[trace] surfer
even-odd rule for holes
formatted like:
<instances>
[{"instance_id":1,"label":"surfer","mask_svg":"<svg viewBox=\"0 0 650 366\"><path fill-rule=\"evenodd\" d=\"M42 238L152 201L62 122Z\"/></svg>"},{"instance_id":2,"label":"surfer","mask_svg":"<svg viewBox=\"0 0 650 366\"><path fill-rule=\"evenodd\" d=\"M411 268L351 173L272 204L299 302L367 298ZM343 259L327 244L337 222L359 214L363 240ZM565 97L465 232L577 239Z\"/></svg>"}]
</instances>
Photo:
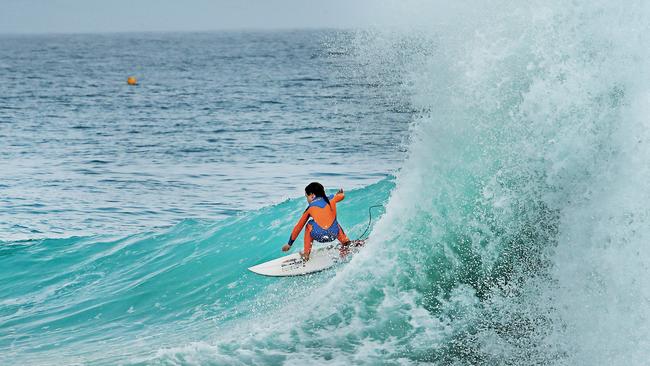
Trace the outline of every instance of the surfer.
<instances>
[{"instance_id":1,"label":"surfer","mask_svg":"<svg viewBox=\"0 0 650 366\"><path fill-rule=\"evenodd\" d=\"M320 242L330 242L337 239L345 249L351 242L337 221L336 208L336 203L343 200L345 196L342 188L334 195L327 196L323 185L317 182L313 182L305 187L305 195L308 203L308 207L304 212L292 231L288 243L282 247L282 251L288 251L306 224L306 228L304 236L304 250L300 254L304 261L309 260L313 240Z\"/></svg>"}]
</instances>

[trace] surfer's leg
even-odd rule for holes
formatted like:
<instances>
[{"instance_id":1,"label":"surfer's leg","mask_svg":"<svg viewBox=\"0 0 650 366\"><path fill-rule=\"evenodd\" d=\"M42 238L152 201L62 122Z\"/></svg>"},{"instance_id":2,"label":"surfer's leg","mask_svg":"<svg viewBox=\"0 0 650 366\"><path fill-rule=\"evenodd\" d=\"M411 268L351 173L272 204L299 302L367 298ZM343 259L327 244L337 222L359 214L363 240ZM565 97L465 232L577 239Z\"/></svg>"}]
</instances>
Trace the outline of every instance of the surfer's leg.
<instances>
[{"instance_id":1,"label":"surfer's leg","mask_svg":"<svg viewBox=\"0 0 650 366\"><path fill-rule=\"evenodd\" d=\"M340 225L339 226L339 231L337 237L338 241L343 245L348 245L350 242L350 240L344 232L344 231Z\"/></svg>"},{"instance_id":2,"label":"surfer's leg","mask_svg":"<svg viewBox=\"0 0 650 366\"><path fill-rule=\"evenodd\" d=\"M349 247L350 241L346 234L344 232L341 226L339 224L337 238L341 245L339 249L341 257L342 258L344 258L349 252Z\"/></svg>"},{"instance_id":3,"label":"surfer's leg","mask_svg":"<svg viewBox=\"0 0 650 366\"><path fill-rule=\"evenodd\" d=\"M313 224L309 223L306 226L304 236L304 250L303 252L305 255L309 255L311 251L313 239L311 233L312 229L312 225Z\"/></svg>"}]
</instances>

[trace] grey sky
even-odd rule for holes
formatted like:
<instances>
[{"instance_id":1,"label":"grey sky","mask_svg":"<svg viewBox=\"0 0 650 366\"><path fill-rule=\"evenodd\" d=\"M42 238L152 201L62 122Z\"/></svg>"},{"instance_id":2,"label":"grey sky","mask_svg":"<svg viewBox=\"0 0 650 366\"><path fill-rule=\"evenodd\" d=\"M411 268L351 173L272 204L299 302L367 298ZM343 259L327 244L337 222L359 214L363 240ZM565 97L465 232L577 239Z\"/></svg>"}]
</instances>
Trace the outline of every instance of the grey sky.
<instances>
[{"instance_id":1,"label":"grey sky","mask_svg":"<svg viewBox=\"0 0 650 366\"><path fill-rule=\"evenodd\" d=\"M136 31L179 31L237 29L321 28L326 27L340 28L363 27L376 24L377 20L386 1L358 0L164 0L0 0L0 33L58 33Z\"/></svg>"}]
</instances>

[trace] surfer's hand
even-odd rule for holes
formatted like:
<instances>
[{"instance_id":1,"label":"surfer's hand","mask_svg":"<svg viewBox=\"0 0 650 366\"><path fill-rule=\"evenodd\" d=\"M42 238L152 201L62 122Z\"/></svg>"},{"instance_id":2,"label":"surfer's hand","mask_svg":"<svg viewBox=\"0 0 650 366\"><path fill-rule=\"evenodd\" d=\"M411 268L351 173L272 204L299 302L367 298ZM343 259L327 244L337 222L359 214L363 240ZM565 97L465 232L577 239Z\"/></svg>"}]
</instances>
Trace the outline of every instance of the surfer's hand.
<instances>
[{"instance_id":1,"label":"surfer's hand","mask_svg":"<svg viewBox=\"0 0 650 366\"><path fill-rule=\"evenodd\" d=\"M284 252L288 251L291 247L290 245L286 244L282 247L282 251Z\"/></svg>"},{"instance_id":2,"label":"surfer's hand","mask_svg":"<svg viewBox=\"0 0 650 366\"><path fill-rule=\"evenodd\" d=\"M337 193L344 193L343 189L341 187Z\"/></svg>"},{"instance_id":3,"label":"surfer's hand","mask_svg":"<svg viewBox=\"0 0 650 366\"><path fill-rule=\"evenodd\" d=\"M309 260L309 254L304 254L301 250L300 255L303 261L305 261L305 262Z\"/></svg>"}]
</instances>

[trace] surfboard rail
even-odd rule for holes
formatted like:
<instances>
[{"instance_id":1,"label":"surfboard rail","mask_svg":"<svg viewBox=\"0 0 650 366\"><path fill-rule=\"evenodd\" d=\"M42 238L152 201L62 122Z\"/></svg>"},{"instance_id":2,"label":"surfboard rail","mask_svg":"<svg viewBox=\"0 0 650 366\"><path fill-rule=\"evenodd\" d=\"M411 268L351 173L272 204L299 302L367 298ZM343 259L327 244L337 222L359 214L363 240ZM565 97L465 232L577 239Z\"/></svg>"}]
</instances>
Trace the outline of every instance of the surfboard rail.
<instances>
[{"instance_id":1,"label":"surfboard rail","mask_svg":"<svg viewBox=\"0 0 650 366\"><path fill-rule=\"evenodd\" d=\"M343 250L337 245L329 245L312 250L309 261L304 261L298 252L274 259L248 268L250 271L260 275L274 277L299 276L319 272L331 268L357 250L357 248L363 245L363 241L356 241L351 245Z\"/></svg>"}]
</instances>

